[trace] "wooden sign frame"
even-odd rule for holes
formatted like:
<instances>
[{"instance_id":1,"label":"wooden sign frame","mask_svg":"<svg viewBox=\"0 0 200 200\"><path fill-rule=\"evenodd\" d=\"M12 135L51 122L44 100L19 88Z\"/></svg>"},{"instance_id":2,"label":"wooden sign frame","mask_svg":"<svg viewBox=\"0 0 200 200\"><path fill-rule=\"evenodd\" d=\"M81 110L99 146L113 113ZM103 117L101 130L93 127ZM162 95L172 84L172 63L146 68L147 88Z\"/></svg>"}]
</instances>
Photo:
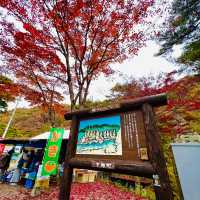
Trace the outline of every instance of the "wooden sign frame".
<instances>
[{"instance_id":1,"label":"wooden sign frame","mask_svg":"<svg viewBox=\"0 0 200 200\"><path fill-rule=\"evenodd\" d=\"M71 131L66 154L64 168L64 173L61 182L59 200L69 200L72 178L73 168L77 168L120 173L152 178L152 176L155 180L154 189L158 200L169 200L173 199L164 157L161 148L159 135L157 130L154 116L153 107L161 106L167 104L167 99L165 94L156 95L122 102L119 107L110 109L96 111L94 110L85 110L73 112L65 114L65 120L72 120ZM103 118L120 114L121 123L122 143L122 155L87 155L89 154L78 155L76 152L79 128L80 122L85 120L89 120L99 118ZM136 142L133 144L128 144L129 139Z\"/></svg>"}]
</instances>

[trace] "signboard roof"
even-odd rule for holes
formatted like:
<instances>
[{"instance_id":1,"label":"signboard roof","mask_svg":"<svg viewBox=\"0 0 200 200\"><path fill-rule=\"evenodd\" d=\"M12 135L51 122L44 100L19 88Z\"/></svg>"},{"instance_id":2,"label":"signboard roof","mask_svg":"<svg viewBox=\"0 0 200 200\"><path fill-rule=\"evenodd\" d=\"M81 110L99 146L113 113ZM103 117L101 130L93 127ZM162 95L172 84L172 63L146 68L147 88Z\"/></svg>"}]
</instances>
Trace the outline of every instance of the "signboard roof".
<instances>
[{"instance_id":1,"label":"signboard roof","mask_svg":"<svg viewBox=\"0 0 200 200\"><path fill-rule=\"evenodd\" d=\"M141 106L146 103L154 107L165 105L167 104L167 97L165 93L161 93L163 94L149 96L135 99L133 100L126 100L121 102L118 107L101 109L100 110L94 109L85 109L72 112L69 112L65 114L65 119L67 120L71 120L73 115L76 115L80 117L85 117L87 114L87 117L91 117L97 115L105 115L113 113L116 113L120 111L127 111L131 109L135 109Z\"/></svg>"}]
</instances>

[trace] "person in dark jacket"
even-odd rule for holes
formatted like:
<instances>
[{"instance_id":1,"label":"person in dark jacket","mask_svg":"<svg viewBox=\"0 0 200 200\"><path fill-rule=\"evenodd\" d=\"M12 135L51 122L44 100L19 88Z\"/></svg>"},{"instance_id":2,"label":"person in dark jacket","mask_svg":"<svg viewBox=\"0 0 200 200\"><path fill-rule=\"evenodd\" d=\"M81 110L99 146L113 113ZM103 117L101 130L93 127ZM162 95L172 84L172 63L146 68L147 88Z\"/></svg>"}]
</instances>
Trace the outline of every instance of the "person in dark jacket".
<instances>
[{"instance_id":1,"label":"person in dark jacket","mask_svg":"<svg viewBox=\"0 0 200 200\"><path fill-rule=\"evenodd\" d=\"M5 172L8 168L10 163L11 158L14 151L14 149L13 147L10 151L5 154L2 154L0 157L0 182L2 182L2 179Z\"/></svg>"}]
</instances>

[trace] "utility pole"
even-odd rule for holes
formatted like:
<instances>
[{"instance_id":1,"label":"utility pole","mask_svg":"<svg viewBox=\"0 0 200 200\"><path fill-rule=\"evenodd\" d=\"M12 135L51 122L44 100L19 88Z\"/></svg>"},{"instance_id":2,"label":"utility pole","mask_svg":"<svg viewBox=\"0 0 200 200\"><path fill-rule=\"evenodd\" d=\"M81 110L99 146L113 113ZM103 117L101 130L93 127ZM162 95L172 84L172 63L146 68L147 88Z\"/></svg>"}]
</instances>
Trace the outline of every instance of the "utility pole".
<instances>
[{"instance_id":1,"label":"utility pole","mask_svg":"<svg viewBox=\"0 0 200 200\"><path fill-rule=\"evenodd\" d=\"M16 103L13 111L12 112L11 116L7 125L1 138L4 139L7 133L11 123L15 114L18 104L20 99L18 97L16 100Z\"/></svg>"}]
</instances>

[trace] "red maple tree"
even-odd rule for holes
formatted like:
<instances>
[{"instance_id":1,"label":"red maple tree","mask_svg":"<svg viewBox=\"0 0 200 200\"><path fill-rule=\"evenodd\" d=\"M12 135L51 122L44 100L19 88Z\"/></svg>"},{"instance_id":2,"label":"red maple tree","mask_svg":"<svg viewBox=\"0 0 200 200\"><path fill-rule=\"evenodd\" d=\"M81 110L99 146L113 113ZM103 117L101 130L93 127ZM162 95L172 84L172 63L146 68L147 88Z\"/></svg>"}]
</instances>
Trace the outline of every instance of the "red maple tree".
<instances>
[{"instance_id":1,"label":"red maple tree","mask_svg":"<svg viewBox=\"0 0 200 200\"><path fill-rule=\"evenodd\" d=\"M158 125L161 132L164 133L174 135L187 133L192 131L191 123L197 123L194 116L196 111L198 111L200 107L199 86L200 76L187 76L183 78L178 79L176 78L178 72L174 71L166 74L161 74L156 77L152 76L144 77L137 79L131 78L127 83L121 84L117 84L112 88L112 92L110 98L117 102L124 99L132 99L145 96L154 95L162 93L166 93L168 98L168 104L156 110L157 115L158 119Z\"/></svg>"},{"instance_id":2,"label":"red maple tree","mask_svg":"<svg viewBox=\"0 0 200 200\"><path fill-rule=\"evenodd\" d=\"M72 109L77 104L82 105L86 102L91 82L101 74L108 75L114 73L109 64L116 62L121 62L125 59L136 54L140 48L144 45L145 41L144 33L139 29L138 24L143 24L147 18L149 9L153 4L154 0L140 0L136 1L130 0L63 0L31 0L27 1L19 0L0 0L0 4L2 15L0 22L0 51L3 58L3 67L10 70L16 76L18 81L27 88L30 87L34 96L32 100L38 100L41 95L44 101L46 94L44 92L51 93L53 87L59 97L69 93ZM56 88L63 86L61 91ZM26 92L30 91L26 88Z\"/></svg>"}]
</instances>

